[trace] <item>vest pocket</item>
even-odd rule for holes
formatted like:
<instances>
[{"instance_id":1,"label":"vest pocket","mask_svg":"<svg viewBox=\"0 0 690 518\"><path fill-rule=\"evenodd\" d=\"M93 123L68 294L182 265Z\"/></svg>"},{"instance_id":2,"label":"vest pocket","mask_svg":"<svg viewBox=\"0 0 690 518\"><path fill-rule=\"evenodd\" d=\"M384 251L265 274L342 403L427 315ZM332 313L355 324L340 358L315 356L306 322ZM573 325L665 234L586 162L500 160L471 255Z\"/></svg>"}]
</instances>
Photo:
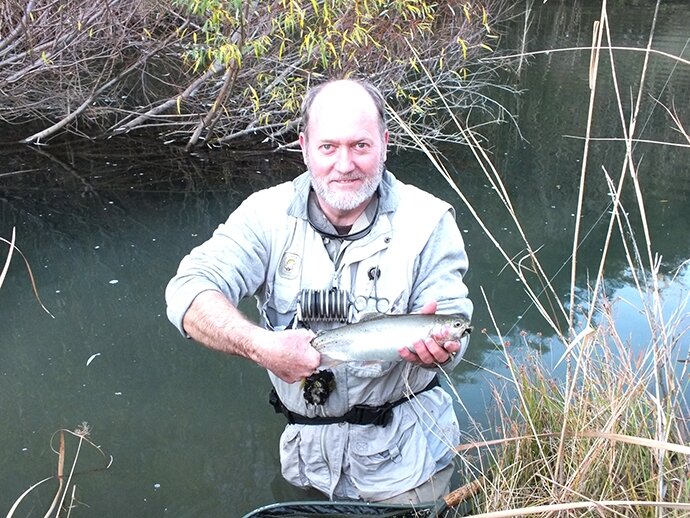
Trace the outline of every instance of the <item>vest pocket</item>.
<instances>
[{"instance_id":1,"label":"vest pocket","mask_svg":"<svg viewBox=\"0 0 690 518\"><path fill-rule=\"evenodd\" d=\"M299 290L299 281L283 279L276 275L273 287L267 293L267 299L264 305L264 315L273 330L282 330L289 326L296 314L297 308L297 298Z\"/></svg>"},{"instance_id":2,"label":"vest pocket","mask_svg":"<svg viewBox=\"0 0 690 518\"><path fill-rule=\"evenodd\" d=\"M350 445L350 465L352 478L356 485L359 480L363 483L363 487L358 486L358 490L363 498L372 498L382 493L402 487L416 487L420 481L410 479L433 470L435 464L428 453L427 441L420 427L416 425L414 419L401 417L401 413L397 412L393 420L387 427L376 427L373 432L371 427L362 427L362 430L351 430L353 435Z\"/></svg>"},{"instance_id":3,"label":"vest pocket","mask_svg":"<svg viewBox=\"0 0 690 518\"><path fill-rule=\"evenodd\" d=\"M319 490L327 493L330 476L328 465L320 453L320 448L315 448L314 445L304 440L302 426L298 425L288 425L281 436L280 447L281 468L283 477L292 484L298 487L314 487Z\"/></svg>"}]
</instances>

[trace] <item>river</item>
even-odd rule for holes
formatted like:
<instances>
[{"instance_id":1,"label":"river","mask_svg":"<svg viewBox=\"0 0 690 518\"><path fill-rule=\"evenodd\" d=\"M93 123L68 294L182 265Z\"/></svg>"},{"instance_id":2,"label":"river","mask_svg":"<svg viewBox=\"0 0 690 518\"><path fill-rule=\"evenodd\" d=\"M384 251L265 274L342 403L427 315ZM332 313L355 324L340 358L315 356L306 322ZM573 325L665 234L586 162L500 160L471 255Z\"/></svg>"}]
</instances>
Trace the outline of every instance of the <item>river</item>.
<instances>
[{"instance_id":1,"label":"river","mask_svg":"<svg viewBox=\"0 0 690 518\"><path fill-rule=\"evenodd\" d=\"M25 489L56 471L57 430L89 426L91 440L113 459L111 467L94 447L83 444L76 470L78 506L72 516L238 516L272 502L314 498L291 488L280 479L277 441L284 424L266 403L269 385L265 372L245 360L222 357L182 338L166 319L162 291L184 253L203 241L241 200L255 190L289 179L302 169L299 157L268 155L256 152L202 151L190 155L173 147L130 140L124 143L23 148L7 144L0 146L0 236L9 239L15 227L17 244L29 262L44 311L35 296L23 259L16 253L0 293L1 344L0 349L0 467L0 513L8 509ZM522 227L563 304L569 301L570 265L590 95L588 76L590 52L554 50L591 45L593 21L599 18L600 2L534 2L526 50L533 53L518 72L505 79L520 95L488 90L516 118L484 129L486 148L511 198ZM455 205L471 261L467 282L476 305L473 338L465 362L450 377L462 400L457 409L466 433L488 428L492 401L489 388L501 385L505 368L500 342L507 343L516 359L536 353L554 363L563 349L473 215L474 210L511 257L525 251L516 228L468 148L444 149L452 176L473 208L466 206L424 156L410 152L390 155L388 166L401 179L428 189ZM690 3L679 1L661 3L645 83L634 153L654 255L658 253L665 314L680 314L678 347L681 355L689 352L690 294L690 146L671 119L674 112L690 131L690 66L661 53L690 59ZM625 154L621 126L608 53L602 52L594 106L578 257L576 310L584 310L599 264L612 205L603 171L618 179ZM607 256L605 290L614 307L619 333L633 348L645 347L651 336L620 238L614 238ZM613 46L646 48L653 16L654 1L609 2ZM617 50L614 59L625 119L632 111L644 61L642 52ZM43 514L57 487L51 479L27 497L17 516ZM635 194L628 181L621 198L632 224L628 231L644 251L644 236ZM502 45L518 48L521 18ZM77 438L68 435L68 460L73 458Z\"/></svg>"}]
</instances>

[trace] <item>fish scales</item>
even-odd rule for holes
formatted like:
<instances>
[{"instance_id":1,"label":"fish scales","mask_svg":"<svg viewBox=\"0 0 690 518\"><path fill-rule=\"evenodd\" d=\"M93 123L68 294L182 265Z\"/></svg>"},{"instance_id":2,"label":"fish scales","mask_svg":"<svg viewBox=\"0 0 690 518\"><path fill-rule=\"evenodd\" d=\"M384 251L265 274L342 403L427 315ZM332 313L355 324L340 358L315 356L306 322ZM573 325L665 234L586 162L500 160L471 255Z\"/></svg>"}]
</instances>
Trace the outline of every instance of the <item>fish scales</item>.
<instances>
[{"instance_id":1,"label":"fish scales","mask_svg":"<svg viewBox=\"0 0 690 518\"><path fill-rule=\"evenodd\" d=\"M412 351L414 342L429 337L432 333L439 332L447 325L449 339L458 341L471 331L470 321L464 315L458 314L447 315L433 314L405 314L401 315L379 315L365 318L359 322L342 326L338 328L317 334L311 341L313 347L319 351L322 356L322 366L334 366L340 363L356 361L362 362L391 361L400 359L399 348L406 346Z\"/></svg>"}]
</instances>

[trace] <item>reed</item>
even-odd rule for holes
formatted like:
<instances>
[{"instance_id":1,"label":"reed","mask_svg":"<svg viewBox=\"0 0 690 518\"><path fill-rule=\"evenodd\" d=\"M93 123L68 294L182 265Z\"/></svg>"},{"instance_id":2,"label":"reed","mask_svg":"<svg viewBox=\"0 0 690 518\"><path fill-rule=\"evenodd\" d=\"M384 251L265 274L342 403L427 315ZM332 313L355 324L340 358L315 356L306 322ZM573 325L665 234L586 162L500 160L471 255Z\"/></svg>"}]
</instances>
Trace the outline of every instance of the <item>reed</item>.
<instances>
[{"instance_id":1,"label":"reed","mask_svg":"<svg viewBox=\"0 0 690 518\"><path fill-rule=\"evenodd\" d=\"M72 510L80 504L76 498L77 488L74 480L77 474L98 471L103 471L109 469L113 461L112 456L107 454L97 445L90 440L91 427L86 422L82 422L75 430L59 429L52 436L50 442L51 449L58 457L55 475L47 477L33 484L18 497L8 512L5 518L12 518L19 510L23 502L33 493L37 491L40 486L52 480L58 482L49 506L44 515L47 518L69 517ZM89 447L98 453L103 464L99 466L80 471L76 470L85 446ZM65 468L69 454L66 437L75 437L77 441L68 473ZM57 447L53 444L56 438L58 442Z\"/></svg>"},{"instance_id":2,"label":"reed","mask_svg":"<svg viewBox=\"0 0 690 518\"><path fill-rule=\"evenodd\" d=\"M664 508L667 516L681 516L690 514L690 448L687 444L689 438L681 386L677 377L669 373L663 382L672 388L662 403L654 390L659 361L653 354L633 355L617 334L610 306L602 309L601 321L582 343L575 355L572 377L565 383L554 378L551 370L536 357L519 365L506 353L505 358L512 373L516 396L500 405L499 428L503 440L475 443L472 447L481 450L478 468L484 475L485 483L473 502L480 516L502 516L495 511L511 509L514 516L536 514L548 516L548 509L534 510L538 506L549 506L561 516L655 516ZM503 401L506 397L496 388L495 397ZM657 422L664 423L659 431ZM681 376L688 376L683 368Z\"/></svg>"},{"instance_id":3,"label":"reed","mask_svg":"<svg viewBox=\"0 0 690 518\"><path fill-rule=\"evenodd\" d=\"M13 228L11 238L10 240L0 237L0 243L5 243L9 247L7 255L5 259L3 268L0 272L0 288L2 287L11 263L14 252L18 253L23 260L29 277L34 295L37 301L44 311L53 318L56 318L54 316L43 303L40 298L34 276L28 260L21 250L16 245L16 228Z\"/></svg>"},{"instance_id":4,"label":"reed","mask_svg":"<svg viewBox=\"0 0 690 518\"><path fill-rule=\"evenodd\" d=\"M477 441L457 447L458 462L478 486L471 501L473 516L491 518L506 516L690 516L690 438L688 415L688 359L680 356L679 341L687 335L687 314L681 309L664 317L661 262L653 248L636 154L636 124L642 99L647 95L644 88L648 62L656 55L651 48L656 16L652 24L644 61L632 114L626 119L615 67L606 2L602 1L601 16L594 28L589 75L590 101L584 143L571 256L570 293L566 304L552 286L550 279L524 229L500 175L476 134L454 116L454 125L470 145L470 149L522 239L525 252L515 258L487 226L446 167L444 159L425 146L422 136L412 135L440 174L447 180L520 281L561 347L565 374L559 376L536 355L518 363L509 352L491 310L491 301L483 295L493 322L495 346L502 352L510 377L495 388L497 439L477 430ZM610 216L598 268L591 281L584 309L579 312L575 296L583 291L575 284L580 270L578 255L581 239L582 210L592 169L589 148L598 83L605 72L612 75L620 121L621 138L627 150L618 172L601 171L609 184ZM622 241L630 273L642 304L640 311L652 332L650 342L635 353L617 330L613 306L604 293L604 267L612 240ZM634 191L635 213L640 215L641 237L636 237L629 214L631 207L622 207L621 195L624 185ZM665 108L681 135L690 142L682 121L675 111ZM607 69L600 65L600 54L608 52ZM679 301L679 308L687 307L688 299ZM678 65L688 64L677 57Z\"/></svg>"}]
</instances>

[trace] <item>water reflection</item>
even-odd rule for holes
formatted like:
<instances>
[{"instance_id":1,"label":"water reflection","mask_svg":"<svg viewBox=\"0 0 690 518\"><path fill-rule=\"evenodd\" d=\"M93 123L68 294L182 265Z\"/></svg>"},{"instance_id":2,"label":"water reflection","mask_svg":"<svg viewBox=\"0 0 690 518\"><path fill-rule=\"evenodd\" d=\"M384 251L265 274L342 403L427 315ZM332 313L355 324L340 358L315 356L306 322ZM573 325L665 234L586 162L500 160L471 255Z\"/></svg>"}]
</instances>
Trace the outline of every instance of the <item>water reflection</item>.
<instances>
[{"instance_id":1,"label":"water reflection","mask_svg":"<svg viewBox=\"0 0 690 518\"><path fill-rule=\"evenodd\" d=\"M93 439L116 459L110 471L84 474L78 480L80 499L90 506L82 514L160 516L237 515L269 502L305 498L278 479L277 441L284 422L267 406L268 379L262 370L244 360L228 360L180 338L164 316L163 289L183 254L204 239L248 193L292 177L301 167L299 156L214 151L190 156L178 149L129 140L122 150L114 141L103 147L0 150L0 236L9 237L12 226L17 227L17 244L28 256L41 297L56 319L45 314L33 297L29 277L16 256L0 294L3 345L0 349L0 402L4 447L0 451L0 485L0 509L6 509L25 488L53 472L56 461L47 441L58 427L74 428L86 419L93 427ZM519 130L508 123L485 131L494 162L510 194L521 223L561 300L566 300L570 282L570 256L583 145L584 132L589 94L587 83L588 53L577 52L535 56L518 78L524 95L500 100L518 117ZM474 334L466 365L452 375L466 408L457 409L466 423L472 419L487 427L485 408L491 404L487 388L505 371L501 349L507 342L510 354L519 358L536 351L554 365L563 352L512 271L465 207L423 156L406 153L390 156L389 166L400 178L428 189L455 205L472 263L467 280L477 306ZM690 276L687 265L676 271L690 255L688 149L639 142L637 152L653 249L662 256L661 280L667 319L677 313L677 330L687 329ZM583 240L578 252L580 304L585 304L599 260L612 204L601 170L619 176L624 148L620 142L598 141L592 145L583 220ZM649 140L678 141L678 134L655 99L675 108L687 122L690 70L663 59L651 62L639 134ZM467 149L444 149L454 179L510 256L524 252L524 242ZM550 1L536 12L531 49L588 45L597 8ZM606 292L615 305L619 331L634 346L647 344L653 331L641 316L642 303L633 291L622 239L617 238L606 263ZM657 25L657 46L677 55L683 53L690 11L685 3L665 3ZM645 7L617 12L615 42L619 45L645 45L651 17ZM612 95L605 92L598 102L594 129L597 137L620 136L620 122ZM622 93L638 83L641 56L617 53L623 64L618 69ZM643 243L635 197L628 184L622 198L636 239ZM44 509L54 488L46 486L31 501L31 507ZM689 348L687 333L678 342L680 352Z\"/></svg>"}]
</instances>

